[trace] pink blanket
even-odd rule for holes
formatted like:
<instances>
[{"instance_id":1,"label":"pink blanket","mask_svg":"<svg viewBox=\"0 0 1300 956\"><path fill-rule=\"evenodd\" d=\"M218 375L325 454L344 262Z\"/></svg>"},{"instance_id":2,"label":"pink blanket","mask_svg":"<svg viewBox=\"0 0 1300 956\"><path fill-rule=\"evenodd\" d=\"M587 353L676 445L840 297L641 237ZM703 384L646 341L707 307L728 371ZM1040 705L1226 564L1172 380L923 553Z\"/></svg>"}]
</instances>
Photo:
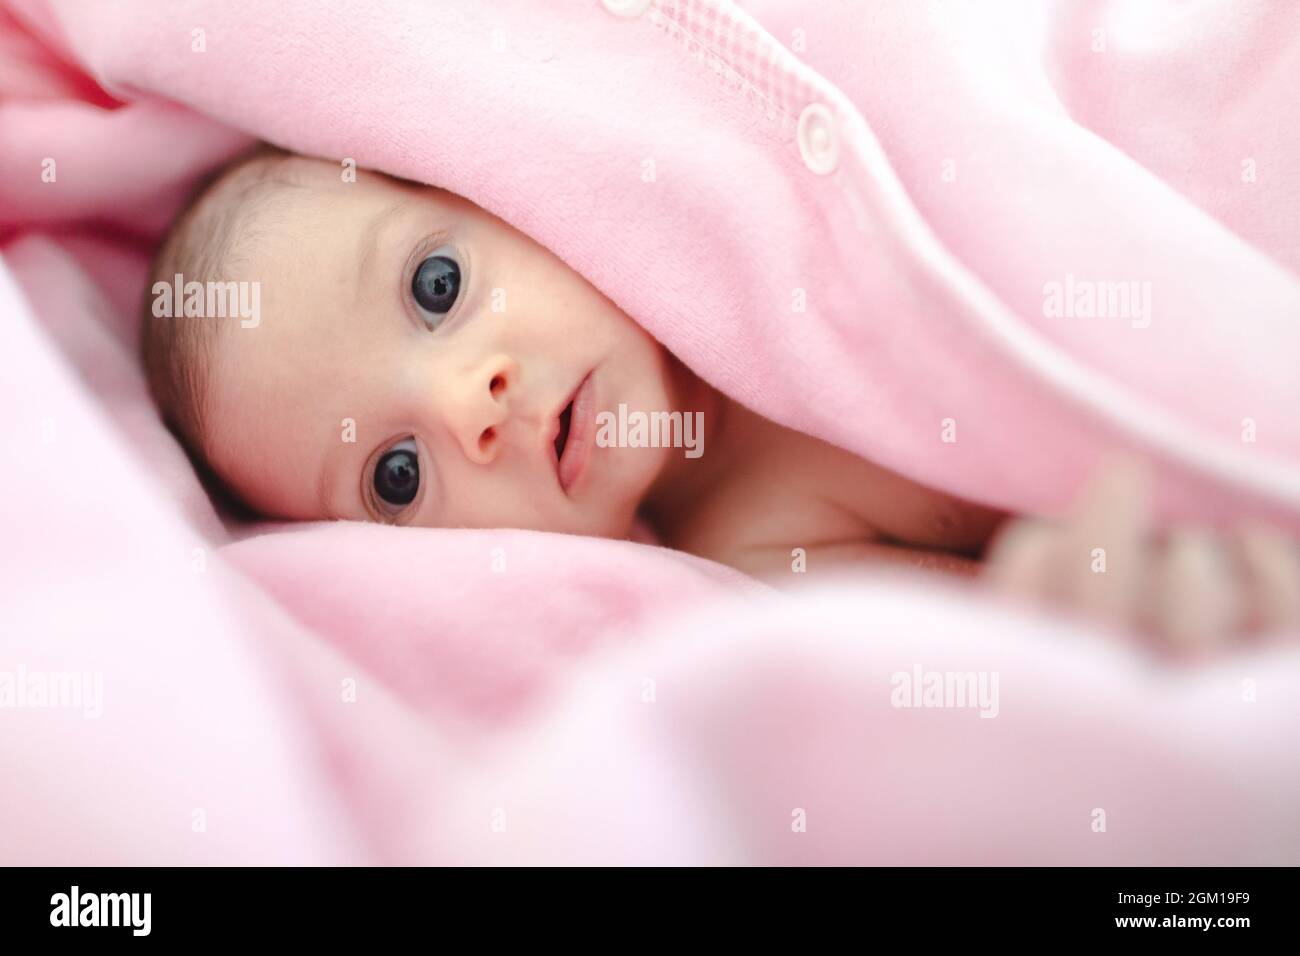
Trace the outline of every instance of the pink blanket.
<instances>
[{"instance_id":1,"label":"pink blanket","mask_svg":"<svg viewBox=\"0 0 1300 956\"><path fill-rule=\"evenodd\" d=\"M765 414L941 488L1008 508L1056 512L1104 455L1134 448L1156 462L1160 516L1210 522L1257 517L1300 531L1300 132L1292 88L1300 67L1300 8L1277 4L1059 4L998 14L985 5L873 2L858 8L761 0L355 2L207 0L129 15L118 5L68 0L0 0L0 382L5 563L0 596L0 861L40 863L429 862L1300 863L1300 651L1273 642L1192 669L1155 666L1115 636L991 603L975 591L897 575L837 581L811 567L806 592L782 597L728 569L649 545L515 531L417 530L346 524L226 528L149 404L135 356L136 314L148 252L191 184L256 139L452 188L552 248L713 384Z\"/></svg>"}]
</instances>

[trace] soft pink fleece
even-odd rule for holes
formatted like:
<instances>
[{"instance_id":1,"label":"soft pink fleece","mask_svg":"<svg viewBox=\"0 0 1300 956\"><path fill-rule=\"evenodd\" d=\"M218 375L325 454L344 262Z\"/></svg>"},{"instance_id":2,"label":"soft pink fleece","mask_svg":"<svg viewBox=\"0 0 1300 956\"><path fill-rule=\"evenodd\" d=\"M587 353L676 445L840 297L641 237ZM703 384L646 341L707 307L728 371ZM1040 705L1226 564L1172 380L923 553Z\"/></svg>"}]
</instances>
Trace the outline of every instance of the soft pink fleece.
<instances>
[{"instance_id":1,"label":"soft pink fleece","mask_svg":"<svg viewBox=\"0 0 1300 956\"><path fill-rule=\"evenodd\" d=\"M656 3L638 19L615 18L598 3L478 2L197 2L127 17L119 6L62 0L0 2L0 385L5 544L0 671L102 671L106 706L99 721L57 711L0 709L0 860L7 862L871 862L1296 863L1300 655L1266 647L1181 673L1155 668L1098 634L987 603L976 594L906 579L821 585L801 597L780 597L726 569L652 546L513 531L407 530L342 524L226 529L149 405L135 358L135 314L148 252L187 187L255 139L444 186L475 200L552 248L714 384L763 413L939 486L1009 508L1058 510L1103 454L1138 447L1158 460L1161 514L1219 521L1261 515L1300 529L1300 167L1292 79L1300 68L1299 11L1280 5L1177 5L1061 4L1012 19L971 4ZM1000 716L891 708L890 674L925 669L999 672ZM1046 318L1042 286L1065 277L1152 283L1153 323ZM807 104L824 103L837 122L839 165L820 177L802 161L796 122ZM57 182L40 181L44 158L57 160Z\"/></svg>"}]
</instances>

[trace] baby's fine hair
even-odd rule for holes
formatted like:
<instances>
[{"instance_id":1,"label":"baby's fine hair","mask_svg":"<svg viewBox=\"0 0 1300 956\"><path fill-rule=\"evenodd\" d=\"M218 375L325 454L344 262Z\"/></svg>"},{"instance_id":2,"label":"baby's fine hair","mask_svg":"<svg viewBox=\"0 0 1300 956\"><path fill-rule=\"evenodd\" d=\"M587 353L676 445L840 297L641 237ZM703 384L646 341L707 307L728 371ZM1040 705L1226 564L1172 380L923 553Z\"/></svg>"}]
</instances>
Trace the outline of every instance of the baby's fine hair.
<instances>
[{"instance_id":1,"label":"baby's fine hair","mask_svg":"<svg viewBox=\"0 0 1300 956\"><path fill-rule=\"evenodd\" d=\"M141 309L140 349L149 392L165 424L173 432L205 478L212 478L203 450L208 428L206 394L214 341L220 323L208 318L185 316L180 304L174 302L171 316L155 315L153 288L158 281L171 285L178 274L184 283L230 282L242 252L255 234L256 220L269 191L298 185L285 168L291 155L273 147L261 146L223 168L199 186L190 202L172 223L152 262Z\"/></svg>"}]
</instances>

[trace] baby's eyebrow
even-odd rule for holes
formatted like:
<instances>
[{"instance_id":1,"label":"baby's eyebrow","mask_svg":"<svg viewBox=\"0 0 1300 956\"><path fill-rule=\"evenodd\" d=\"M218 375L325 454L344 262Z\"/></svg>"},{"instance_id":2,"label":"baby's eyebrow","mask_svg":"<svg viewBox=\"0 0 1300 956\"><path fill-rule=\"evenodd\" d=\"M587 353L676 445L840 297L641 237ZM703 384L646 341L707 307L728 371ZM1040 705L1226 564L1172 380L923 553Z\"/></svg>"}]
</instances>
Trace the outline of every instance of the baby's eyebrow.
<instances>
[{"instance_id":1,"label":"baby's eyebrow","mask_svg":"<svg viewBox=\"0 0 1300 956\"><path fill-rule=\"evenodd\" d=\"M390 205L371 220L360 235L354 255L358 262L356 287L359 295L366 287L365 278L370 266L380 233L386 223L405 207L407 201L399 200Z\"/></svg>"}]
</instances>

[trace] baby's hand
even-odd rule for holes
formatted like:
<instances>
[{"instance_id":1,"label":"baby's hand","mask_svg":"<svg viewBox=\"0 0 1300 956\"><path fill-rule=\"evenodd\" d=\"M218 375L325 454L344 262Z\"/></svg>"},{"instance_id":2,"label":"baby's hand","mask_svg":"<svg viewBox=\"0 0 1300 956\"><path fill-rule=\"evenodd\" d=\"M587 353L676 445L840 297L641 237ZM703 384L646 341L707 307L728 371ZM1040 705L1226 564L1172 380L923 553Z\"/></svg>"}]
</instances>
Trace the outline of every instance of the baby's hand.
<instances>
[{"instance_id":1,"label":"baby's hand","mask_svg":"<svg viewBox=\"0 0 1300 956\"><path fill-rule=\"evenodd\" d=\"M1143 474L1133 466L1120 465L1103 472L1061 522L1027 519L1010 522L993 543L985 573L986 579L1003 592L1052 603L1122 628L1137 629L1179 652L1203 653L1237 638L1300 627L1300 548L1272 528L1250 527L1225 536L1198 529L1177 529L1158 539L1149 533Z\"/></svg>"}]
</instances>

